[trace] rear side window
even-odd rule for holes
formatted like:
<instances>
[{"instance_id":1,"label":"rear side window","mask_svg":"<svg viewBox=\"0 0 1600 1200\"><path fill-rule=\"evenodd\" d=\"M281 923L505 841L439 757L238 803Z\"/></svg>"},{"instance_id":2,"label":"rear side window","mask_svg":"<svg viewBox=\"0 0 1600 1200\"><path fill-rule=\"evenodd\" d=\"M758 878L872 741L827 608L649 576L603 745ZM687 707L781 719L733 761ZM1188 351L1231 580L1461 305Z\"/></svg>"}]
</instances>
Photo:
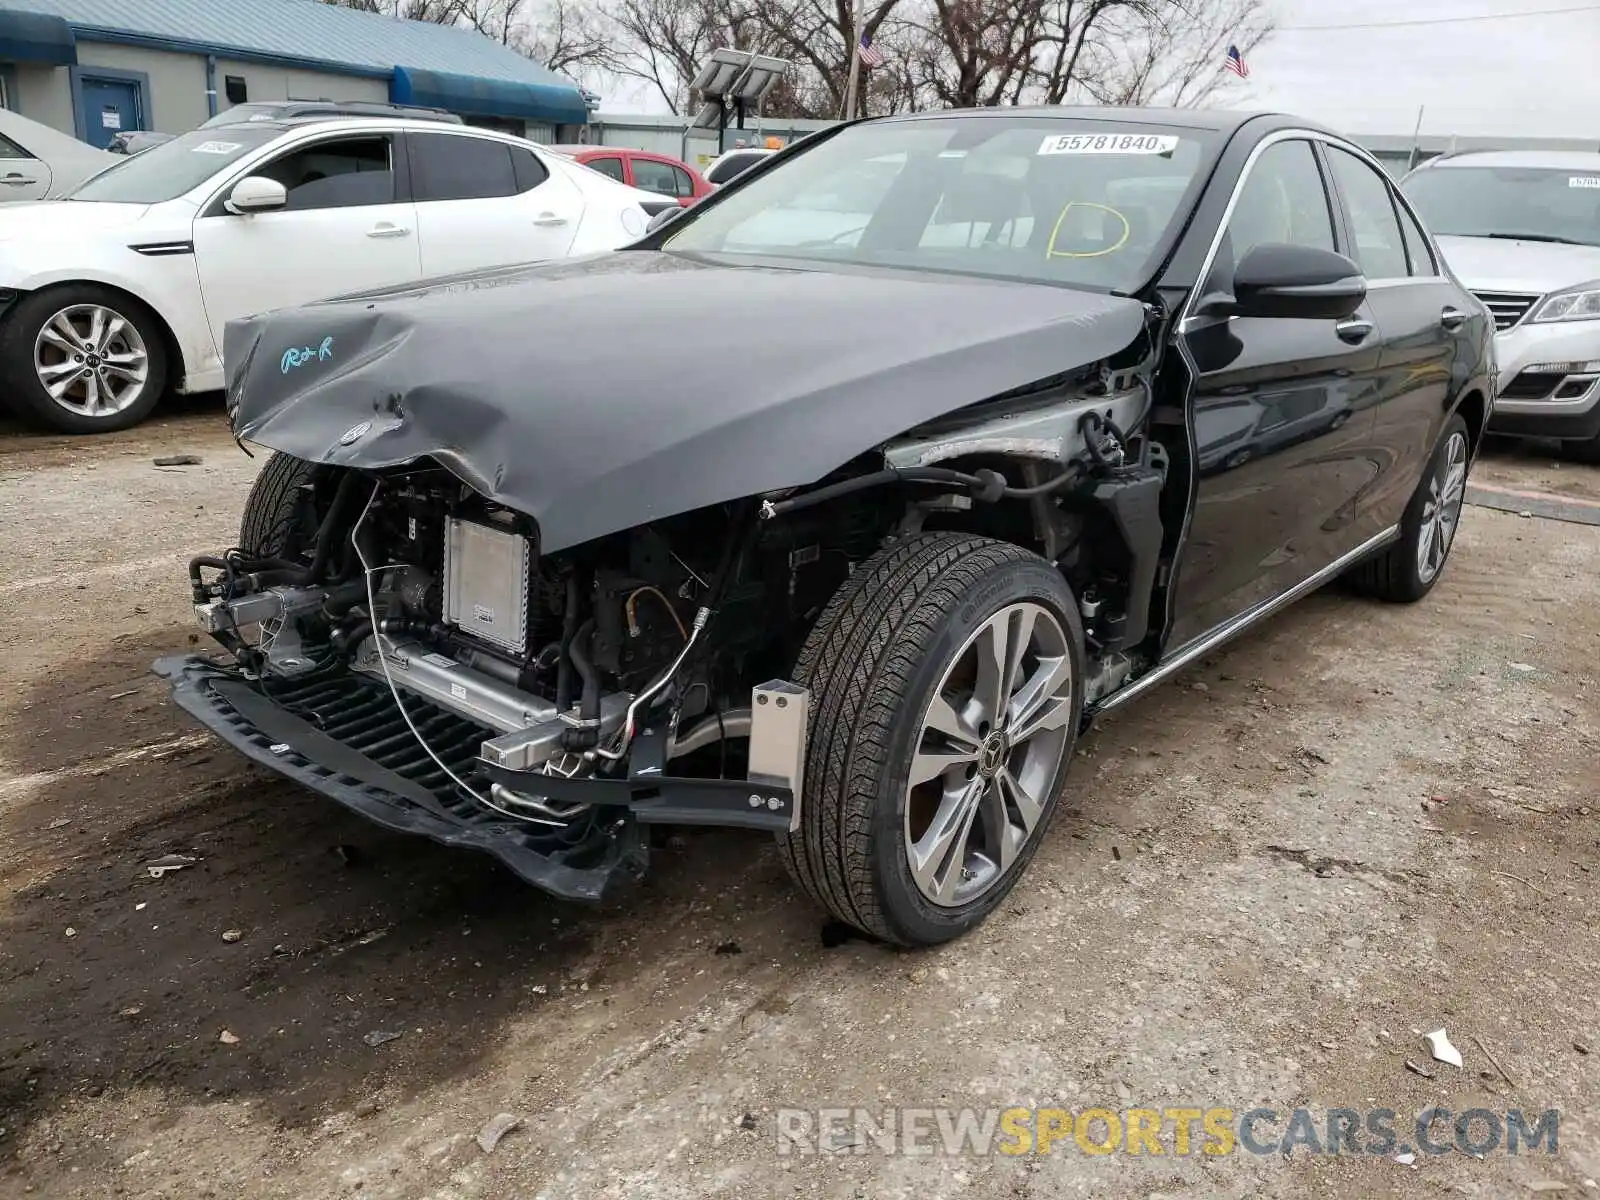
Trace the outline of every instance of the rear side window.
<instances>
[{"instance_id":1,"label":"rear side window","mask_svg":"<svg viewBox=\"0 0 1600 1200\"><path fill-rule=\"evenodd\" d=\"M761 155L735 153L724 157L712 166L707 175L708 182L716 184L724 184L744 171L758 161Z\"/></svg>"},{"instance_id":2,"label":"rear side window","mask_svg":"<svg viewBox=\"0 0 1600 1200\"><path fill-rule=\"evenodd\" d=\"M519 191L510 145L504 142L465 135L408 134L414 199L419 202L431 202L508 197Z\"/></svg>"},{"instance_id":3,"label":"rear side window","mask_svg":"<svg viewBox=\"0 0 1600 1200\"><path fill-rule=\"evenodd\" d=\"M635 158L633 162L634 183L638 188L671 197L688 197L693 195L692 182L686 172L669 164L653 160Z\"/></svg>"},{"instance_id":4,"label":"rear side window","mask_svg":"<svg viewBox=\"0 0 1600 1200\"><path fill-rule=\"evenodd\" d=\"M15 142L0 134L0 159L30 159L34 157Z\"/></svg>"},{"instance_id":5,"label":"rear side window","mask_svg":"<svg viewBox=\"0 0 1600 1200\"><path fill-rule=\"evenodd\" d=\"M624 176L622 160L617 157L603 157L586 160L583 165L606 176L619 182L624 182Z\"/></svg>"},{"instance_id":6,"label":"rear side window","mask_svg":"<svg viewBox=\"0 0 1600 1200\"><path fill-rule=\"evenodd\" d=\"M517 193L524 193L541 184L549 177L548 169L532 151L519 147L511 147Z\"/></svg>"}]
</instances>

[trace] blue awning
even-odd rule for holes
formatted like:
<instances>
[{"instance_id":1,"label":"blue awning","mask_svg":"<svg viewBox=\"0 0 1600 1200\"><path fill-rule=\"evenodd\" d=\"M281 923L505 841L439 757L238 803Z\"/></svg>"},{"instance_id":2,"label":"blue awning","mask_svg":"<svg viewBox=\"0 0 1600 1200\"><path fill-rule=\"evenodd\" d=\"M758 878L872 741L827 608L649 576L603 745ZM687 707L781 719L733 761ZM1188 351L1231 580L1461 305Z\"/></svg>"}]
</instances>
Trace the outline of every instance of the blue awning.
<instances>
[{"instance_id":1,"label":"blue awning","mask_svg":"<svg viewBox=\"0 0 1600 1200\"><path fill-rule=\"evenodd\" d=\"M391 87L391 99L394 103L440 108L465 115L492 116L555 124L586 124L589 114L581 89L575 84L516 82L396 66Z\"/></svg>"},{"instance_id":2,"label":"blue awning","mask_svg":"<svg viewBox=\"0 0 1600 1200\"><path fill-rule=\"evenodd\" d=\"M0 60L61 65L77 65L74 33L64 18L55 15L0 8Z\"/></svg>"}]
</instances>

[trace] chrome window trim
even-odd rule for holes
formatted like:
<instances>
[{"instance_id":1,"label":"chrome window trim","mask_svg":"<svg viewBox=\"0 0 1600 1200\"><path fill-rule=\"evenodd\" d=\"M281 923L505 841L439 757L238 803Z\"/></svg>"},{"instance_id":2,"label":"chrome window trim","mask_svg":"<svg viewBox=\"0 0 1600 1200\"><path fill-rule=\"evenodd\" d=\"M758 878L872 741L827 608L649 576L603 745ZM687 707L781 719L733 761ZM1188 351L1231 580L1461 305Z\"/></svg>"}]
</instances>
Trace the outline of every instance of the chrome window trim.
<instances>
[{"instance_id":1,"label":"chrome window trim","mask_svg":"<svg viewBox=\"0 0 1600 1200\"><path fill-rule=\"evenodd\" d=\"M1194 308L1205 280L1210 276L1223 238L1252 172L1267 149L1281 142L1296 140L1315 142L1348 152L1378 172L1395 197L1404 204L1404 198L1397 186L1374 157L1347 139L1323 131L1301 128L1290 128L1275 131L1263 137L1250 152L1235 184L1189 295L1179 313L1176 327L1179 333L1189 332ZM1444 278L1436 269L1440 258L1425 225L1417 218L1418 225L1429 239L1429 250L1435 260L1435 274L1428 276L1391 276L1368 280L1369 289ZM1330 171L1324 174L1324 185L1329 191L1330 206L1336 199L1342 204L1343 198ZM1417 214L1407 206L1415 220Z\"/></svg>"}]
</instances>

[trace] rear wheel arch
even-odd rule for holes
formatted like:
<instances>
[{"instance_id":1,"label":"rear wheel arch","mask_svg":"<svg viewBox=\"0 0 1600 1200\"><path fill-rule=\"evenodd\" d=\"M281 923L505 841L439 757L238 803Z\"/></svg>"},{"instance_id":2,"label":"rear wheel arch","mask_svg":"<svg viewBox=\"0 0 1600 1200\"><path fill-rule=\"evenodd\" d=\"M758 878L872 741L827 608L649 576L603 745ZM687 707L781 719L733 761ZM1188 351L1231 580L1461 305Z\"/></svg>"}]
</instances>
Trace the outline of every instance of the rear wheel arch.
<instances>
[{"instance_id":1,"label":"rear wheel arch","mask_svg":"<svg viewBox=\"0 0 1600 1200\"><path fill-rule=\"evenodd\" d=\"M1467 428L1469 444L1475 449L1479 446L1487 424L1489 405L1483 392L1478 387L1470 387L1462 393L1453 412L1461 417Z\"/></svg>"},{"instance_id":2,"label":"rear wheel arch","mask_svg":"<svg viewBox=\"0 0 1600 1200\"><path fill-rule=\"evenodd\" d=\"M20 293L18 303L34 296L74 287L92 287L112 293L144 308L158 326L169 360L169 387L176 389L182 385L188 373L188 361L172 323L160 307L147 296L122 284L94 277L82 277L56 280L33 289Z\"/></svg>"}]
</instances>

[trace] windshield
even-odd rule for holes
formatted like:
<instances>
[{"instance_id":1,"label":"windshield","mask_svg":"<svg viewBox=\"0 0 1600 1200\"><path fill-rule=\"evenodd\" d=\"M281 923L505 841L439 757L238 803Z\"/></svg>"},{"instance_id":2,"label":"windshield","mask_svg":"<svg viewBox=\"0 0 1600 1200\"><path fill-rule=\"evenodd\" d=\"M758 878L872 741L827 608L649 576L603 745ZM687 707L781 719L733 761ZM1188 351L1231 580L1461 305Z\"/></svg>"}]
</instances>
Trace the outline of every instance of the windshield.
<instances>
[{"instance_id":1,"label":"windshield","mask_svg":"<svg viewBox=\"0 0 1600 1200\"><path fill-rule=\"evenodd\" d=\"M667 250L790 258L819 262L888 266L1117 290L1129 289L1145 279L1167 231L1190 205L1212 133L1157 125L985 115L870 124L849 128L738 187L678 225L664 244Z\"/></svg>"},{"instance_id":2,"label":"windshield","mask_svg":"<svg viewBox=\"0 0 1600 1200\"><path fill-rule=\"evenodd\" d=\"M1600 171L1520 167L1459 167L1422 169L1404 182L1403 189L1435 235L1523 237L1565 243L1600 245Z\"/></svg>"},{"instance_id":3,"label":"windshield","mask_svg":"<svg viewBox=\"0 0 1600 1200\"><path fill-rule=\"evenodd\" d=\"M197 129L142 152L98 174L67 195L65 200L139 204L153 204L173 199L198 186L231 164L281 135L283 129L243 126L222 131Z\"/></svg>"}]
</instances>

